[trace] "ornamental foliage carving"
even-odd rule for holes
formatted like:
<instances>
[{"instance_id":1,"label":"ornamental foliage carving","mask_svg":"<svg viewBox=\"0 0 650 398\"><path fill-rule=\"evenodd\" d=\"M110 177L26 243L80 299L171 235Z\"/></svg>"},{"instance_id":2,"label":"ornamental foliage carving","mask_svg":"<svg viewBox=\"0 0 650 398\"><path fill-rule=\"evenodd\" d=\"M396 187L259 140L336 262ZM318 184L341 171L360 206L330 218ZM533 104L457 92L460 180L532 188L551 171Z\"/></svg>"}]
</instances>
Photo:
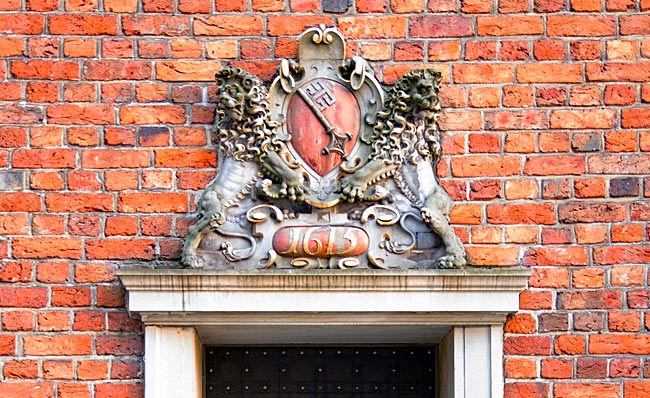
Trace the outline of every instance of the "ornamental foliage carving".
<instances>
[{"instance_id":1,"label":"ornamental foliage carving","mask_svg":"<svg viewBox=\"0 0 650 398\"><path fill-rule=\"evenodd\" d=\"M447 219L453 204L434 174L441 153L440 134L436 123L440 110L438 94L441 76L437 71L413 70L405 75L386 91L380 86L367 62L359 57L345 58L345 42L338 31L323 26L306 30L299 39L299 62L282 59L276 78L269 89L256 76L237 68L225 68L216 75L218 87L217 122L219 169L216 178L209 183L200 199L198 222L190 228L185 243L182 262L189 267L223 269L306 268L461 268L467 263L465 251Z\"/></svg>"}]
</instances>

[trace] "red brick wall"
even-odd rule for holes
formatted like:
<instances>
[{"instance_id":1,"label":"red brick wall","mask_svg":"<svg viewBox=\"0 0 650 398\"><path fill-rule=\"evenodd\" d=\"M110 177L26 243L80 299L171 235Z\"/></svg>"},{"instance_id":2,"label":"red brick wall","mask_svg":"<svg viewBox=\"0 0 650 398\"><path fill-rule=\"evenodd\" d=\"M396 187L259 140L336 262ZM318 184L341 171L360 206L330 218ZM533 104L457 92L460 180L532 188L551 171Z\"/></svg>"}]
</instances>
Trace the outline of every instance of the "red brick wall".
<instances>
[{"instance_id":1,"label":"red brick wall","mask_svg":"<svg viewBox=\"0 0 650 398\"><path fill-rule=\"evenodd\" d=\"M0 302L0 397L116 398L142 396L142 326L125 313L123 291L115 276L115 267L133 260L176 260L200 190L214 174L215 154L211 140L215 94L212 75L225 64L238 65L270 80L279 58L296 56L296 36L307 26L323 23L337 26L348 40L349 55L359 54L371 61L381 79L389 84L410 68L425 66L442 71L444 158L438 172L457 205L451 217L476 266L521 265L532 268L530 288L521 295L521 312L511 317L505 327L506 398L650 397L650 336L650 290L646 287L650 254L650 0L356 0L345 13L327 12L347 9L345 0L0 0Z\"/></svg>"}]
</instances>

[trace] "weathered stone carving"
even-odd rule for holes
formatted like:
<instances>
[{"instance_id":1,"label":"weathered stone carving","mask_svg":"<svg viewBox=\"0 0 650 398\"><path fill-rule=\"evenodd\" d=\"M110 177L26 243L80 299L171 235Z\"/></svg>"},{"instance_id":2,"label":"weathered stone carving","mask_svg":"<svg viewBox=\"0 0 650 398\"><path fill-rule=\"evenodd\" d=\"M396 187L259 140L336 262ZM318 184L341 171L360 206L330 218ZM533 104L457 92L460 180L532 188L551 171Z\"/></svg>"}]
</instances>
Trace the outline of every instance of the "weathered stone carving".
<instances>
[{"instance_id":1,"label":"weathered stone carving","mask_svg":"<svg viewBox=\"0 0 650 398\"><path fill-rule=\"evenodd\" d=\"M440 157L440 139L436 122L440 109L438 97L440 73L427 70L415 70L406 74L385 94L365 60L355 57L345 60L345 41L335 29L322 27L308 29L299 39L299 62L283 59L278 69L279 74L268 91L257 77L240 69L226 68L217 74L219 102L217 106L219 147L219 173L201 196L198 222L190 228L185 244L182 261L186 266L223 269L292 268L457 268L466 265L465 250L447 220L453 203L437 181L434 171Z\"/></svg>"}]
</instances>

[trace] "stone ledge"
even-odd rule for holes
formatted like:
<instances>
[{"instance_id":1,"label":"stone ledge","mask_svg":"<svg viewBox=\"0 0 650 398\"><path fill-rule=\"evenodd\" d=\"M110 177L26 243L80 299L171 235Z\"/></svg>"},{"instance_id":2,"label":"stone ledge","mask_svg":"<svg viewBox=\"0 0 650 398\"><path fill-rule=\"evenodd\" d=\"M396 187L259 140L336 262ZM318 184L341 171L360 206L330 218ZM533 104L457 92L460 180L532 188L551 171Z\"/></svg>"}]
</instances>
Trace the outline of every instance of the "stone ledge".
<instances>
[{"instance_id":1,"label":"stone ledge","mask_svg":"<svg viewBox=\"0 0 650 398\"><path fill-rule=\"evenodd\" d=\"M252 271L224 271L185 269L168 269L133 268L118 270L118 275L128 291L285 291L400 291L404 292L413 291L520 291L525 287L531 271L525 268L471 269L453 270L356 270L352 271L330 270L274 270Z\"/></svg>"}]
</instances>

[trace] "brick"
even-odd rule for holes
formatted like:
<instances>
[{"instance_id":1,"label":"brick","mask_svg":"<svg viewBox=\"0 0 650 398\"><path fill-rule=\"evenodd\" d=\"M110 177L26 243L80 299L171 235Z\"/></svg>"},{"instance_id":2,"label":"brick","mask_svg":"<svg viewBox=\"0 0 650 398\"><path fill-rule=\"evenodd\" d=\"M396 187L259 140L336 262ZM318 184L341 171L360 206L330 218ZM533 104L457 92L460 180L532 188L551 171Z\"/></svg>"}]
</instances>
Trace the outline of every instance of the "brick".
<instances>
[{"instance_id":1,"label":"brick","mask_svg":"<svg viewBox=\"0 0 650 398\"><path fill-rule=\"evenodd\" d=\"M142 172L142 188L147 189L171 189L173 176L171 171L165 170L160 171L158 170L147 170Z\"/></svg>"},{"instance_id":2,"label":"brick","mask_svg":"<svg viewBox=\"0 0 650 398\"><path fill-rule=\"evenodd\" d=\"M499 59L504 60L516 61L519 60L525 60L529 58L530 54L530 49L528 44L526 41L517 40L513 41L501 41L501 48L499 51Z\"/></svg>"},{"instance_id":3,"label":"brick","mask_svg":"<svg viewBox=\"0 0 650 398\"><path fill-rule=\"evenodd\" d=\"M573 11L582 12L592 12L601 11L602 7L601 2L594 0L570 0L570 6Z\"/></svg>"},{"instance_id":4,"label":"brick","mask_svg":"<svg viewBox=\"0 0 650 398\"><path fill-rule=\"evenodd\" d=\"M496 153L500 151L500 138L498 135L482 134L469 134L469 145L468 145L470 153Z\"/></svg>"},{"instance_id":5,"label":"brick","mask_svg":"<svg viewBox=\"0 0 650 398\"><path fill-rule=\"evenodd\" d=\"M475 244L498 243L502 243L503 241L502 237L503 235L502 229L498 227L476 227L471 229L471 242Z\"/></svg>"},{"instance_id":6,"label":"brick","mask_svg":"<svg viewBox=\"0 0 650 398\"><path fill-rule=\"evenodd\" d=\"M0 16L0 34L27 35L35 35L43 33L45 20L44 15L32 14L25 14L5 13Z\"/></svg>"},{"instance_id":7,"label":"brick","mask_svg":"<svg viewBox=\"0 0 650 398\"><path fill-rule=\"evenodd\" d=\"M93 61L84 61L84 77L89 80L107 81L114 80L143 80L152 78L152 67L151 62L145 61L104 60L102 61Z\"/></svg>"},{"instance_id":8,"label":"brick","mask_svg":"<svg viewBox=\"0 0 650 398\"><path fill-rule=\"evenodd\" d=\"M650 117L650 108L641 108L639 109L631 109L622 111L622 119L621 123L623 128L650 128L650 121L646 120Z\"/></svg>"},{"instance_id":9,"label":"brick","mask_svg":"<svg viewBox=\"0 0 650 398\"><path fill-rule=\"evenodd\" d=\"M623 384L624 394L624 398L631 398L647 396L650 392L650 383L646 381L625 381Z\"/></svg>"},{"instance_id":10,"label":"brick","mask_svg":"<svg viewBox=\"0 0 650 398\"><path fill-rule=\"evenodd\" d=\"M641 313L633 312L612 311L608 313L608 328L610 332L639 332L641 328Z\"/></svg>"},{"instance_id":11,"label":"brick","mask_svg":"<svg viewBox=\"0 0 650 398\"><path fill-rule=\"evenodd\" d=\"M636 132L609 132L604 134L605 142L605 149L610 152L632 152L636 151L638 146L638 142Z\"/></svg>"},{"instance_id":12,"label":"brick","mask_svg":"<svg viewBox=\"0 0 650 398\"><path fill-rule=\"evenodd\" d=\"M514 204L510 205L492 204L487 206L487 219L489 223L498 224L552 224L556 223L553 206L545 204Z\"/></svg>"},{"instance_id":13,"label":"brick","mask_svg":"<svg viewBox=\"0 0 650 398\"><path fill-rule=\"evenodd\" d=\"M574 181L574 193L576 198L601 198L605 196L605 179L600 179L595 178L591 179L586 179L578 180Z\"/></svg>"},{"instance_id":14,"label":"brick","mask_svg":"<svg viewBox=\"0 0 650 398\"><path fill-rule=\"evenodd\" d=\"M513 81L514 77L514 66L506 64L458 64L453 66L453 78L455 83L483 83L487 82L494 83L509 83Z\"/></svg>"},{"instance_id":15,"label":"brick","mask_svg":"<svg viewBox=\"0 0 650 398\"><path fill-rule=\"evenodd\" d=\"M618 59L631 60L635 59L638 53L638 44L636 41L628 40L611 40L606 42L606 51L607 59Z\"/></svg>"},{"instance_id":16,"label":"brick","mask_svg":"<svg viewBox=\"0 0 650 398\"><path fill-rule=\"evenodd\" d=\"M77 236L100 236L101 221L99 217L95 216L90 216L76 215L76 214L70 216L68 220L68 231L70 235Z\"/></svg>"},{"instance_id":17,"label":"brick","mask_svg":"<svg viewBox=\"0 0 650 398\"><path fill-rule=\"evenodd\" d=\"M576 373L577 378L582 379L602 379L606 378L607 374L607 360L603 358L579 357L577 360Z\"/></svg>"},{"instance_id":18,"label":"brick","mask_svg":"<svg viewBox=\"0 0 650 398\"><path fill-rule=\"evenodd\" d=\"M616 112L612 110L571 110L561 111L552 111L550 122L551 124L551 128L564 129L606 129L614 127Z\"/></svg>"},{"instance_id":19,"label":"brick","mask_svg":"<svg viewBox=\"0 0 650 398\"><path fill-rule=\"evenodd\" d=\"M455 224L481 224L481 206L469 204L457 204L452 210L450 214L451 222Z\"/></svg>"},{"instance_id":20,"label":"brick","mask_svg":"<svg viewBox=\"0 0 650 398\"><path fill-rule=\"evenodd\" d=\"M626 216L625 206L618 204L599 204L567 203L561 204L558 208L558 213L560 222L565 223L586 223L609 222L620 222L625 220Z\"/></svg>"},{"instance_id":21,"label":"brick","mask_svg":"<svg viewBox=\"0 0 650 398\"><path fill-rule=\"evenodd\" d=\"M582 175L586 170L585 158L580 157L570 156L545 156L543 157L531 157L527 159L524 168L524 174L529 175Z\"/></svg>"},{"instance_id":22,"label":"brick","mask_svg":"<svg viewBox=\"0 0 650 398\"><path fill-rule=\"evenodd\" d=\"M584 290L582 291L563 292L558 293L557 306L562 309L603 309L620 308L621 304L620 291L592 290Z\"/></svg>"},{"instance_id":23,"label":"brick","mask_svg":"<svg viewBox=\"0 0 650 398\"><path fill-rule=\"evenodd\" d=\"M57 127L35 126L30 129L30 145L32 148L45 147L57 147L62 145L63 137L63 128Z\"/></svg>"},{"instance_id":24,"label":"brick","mask_svg":"<svg viewBox=\"0 0 650 398\"><path fill-rule=\"evenodd\" d=\"M38 374L39 370L38 362L34 360L9 360L4 365L4 377L7 379L34 379L38 378Z\"/></svg>"},{"instance_id":25,"label":"brick","mask_svg":"<svg viewBox=\"0 0 650 398\"><path fill-rule=\"evenodd\" d=\"M636 102L637 94L637 90L635 87L628 85L608 85L605 90L605 104L610 105L630 105Z\"/></svg>"},{"instance_id":26,"label":"brick","mask_svg":"<svg viewBox=\"0 0 650 398\"><path fill-rule=\"evenodd\" d=\"M567 247L546 247L532 248L525 252L523 261L524 265L532 266L537 265L563 265L567 266L584 265L589 265L589 252L587 248L579 246L569 246Z\"/></svg>"},{"instance_id":27,"label":"brick","mask_svg":"<svg viewBox=\"0 0 650 398\"><path fill-rule=\"evenodd\" d=\"M460 111L448 111L441 115L438 123L441 130L446 131L457 131L478 130L482 130L482 120L480 112Z\"/></svg>"},{"instance_id":28,"label":"brick","mask_svg":"<svg viewBox=\"0 0 650 398\"><path fill-rule=\"evenodd\" d=\"M0 11L15 11L20 10L21 4L20 0L7 0L1 5L0 6Z\"/></svg>"},{"instance_id":29,"label":"brick","mask_svg":"<svg viewBox=\"0 0 650 398\"><path fill-rule=\"evenodd\" d=\"M330 26L333 24L332 18L326 16L282 15L270 15L268 18L267 28L269 36L290 36L297 35L304 31L307 27L323 24Z\"/></svg>"},{"instance_id":30,"label":"brick","mask_svg":"<svg viewBox=\"0 0 650 398\"><path fill-rule=\"evenodd\" d=\"M611 334L604 334L600 335L591 335L589 341L589 352L593 354L618 354L647 355L650 351L650 336L644 335L631 335L619 334L615 335Z\"/></svg>"},{"instance_id":31,"label":"brick","mask_svg":"<svg viewBox=\"0 0 650 398\"><path fill-rule=\"evenodd\" d=\"M46 336L37 336L27 336L23 337L25 354L37 356L58 355L64 356L79 355L88 355L92 353L92 337L89 335L58 335L50 337Z\"/></svg>"},{"instance_id":32,"label":"brick","mask_svg":"<svg viewBox=\"0 0 650 398\"><path fill-rule=\"evenodd\" d=\"M620 18L620 31L621 35L646 35L650 34L650 29L649 25L650 21L650 15L622 15Z\"/></svg>"},{"instance_id":33,"label":"brick","mask_svg":"<svg viewBox=\"0 0 650 398\"><path fill-rule=\"evenodd\" d=\"M521 255L519 247L485 247L467 246L467 251L470 262L473 266L512 266L519 265Z\"/></svg>"},{"instance_id":34,"label":"brick","mask_svg":"<svg viewBox=\"0 0 650 398\"><path fill-rule=\"evenodd\" d=\"M620 394L620 384L594 383L555 383L553 390L555 398L577 398L587 396L605 398L619 398Z\"/></svg>"},{"instance_id":35,"label":"brick","mask_svg":"<svg viewBox=\"0 0 650 398\"><path fill-rule=\"evenodd\" d=\"M173 12L174 8L173 0L143 0L143 9L145 12L160 13L169 13Z\"/></svg>"},{"instance_id":36,"label":"brick","mask_svg":"<svg viewBox=\"0 0 650 398\"><path fill-rule=\"evenodd\" d=\"M4 57L8 57L23 56L25 48L25 43L21 38L13 37L2 37L0 40L0 56Z\"/></svg>"},{"instance_id":37,"label":"brick","mask_svg":"<svg viewBox=\"0 0 650 398\"><path fill-rule=\"evenodd\" d=\"M108 376L109 365L107 361L94 361L88 360L86 361L79 361L77 364L77 375L80 380L99 380L106 379Z\"/></svg>"},{"instance_id":38,"label":"brick","mask_svg":"<svg viewBox=\"0 0 650 398\"><path fill-rule=\"evenodd\" d=\"M620 378L618 377L638 378L640 375L640 360L631 358L614 358L610 364L610 373L611 377Z\"/></svg>"},{"instance_id":39,"label":"brick","mask_svg":"<svg viewBox=\"0 0 650 398\"><path fill-rule=\"evenodd\" d=\"M573 242L572 235L572 228L542 228L542 244L544 245L565 244L569 244Z\"/></svg>"},{"instance_id":40,"label":"brick","mask_svg":"<svg viewBox=\"0 0 650 398\"><path fill-rule=\"evenodd\" d=\"M180 106L164 106L129 106L120 108L120 119L121 123L126 125L133 124L145 125L166 124L181 124L186 122L186 118L185 109Z\"/></svg>"},{"instance_id":41,"label":"brick","mask_svg":"<svg viewBox=\"0 0 650 398\"><path fill-rule=\"evenodd\" d=\"M162 36L183 36L187 35L189 31L190 21L188 17L182 16L161 16L140 15L132 17L122 17L122 27L125 35L145 36L149 35Z\"/></svg>"},{"instance_id":42,"label":"brick","mask_svg":"<svg viewBox=\"0 0 650 398\"><path fill-rule=\"evenodd\" d=\"M593 106L601 104L601 98L602 94L600 88L596 86L577 86L571 88L570 93L569 104L573 106Z\"/></svg>"},{"instance_id":43,"label":"brick","mask_svg":"<svg viewBox=\"0 0 650 398\"><path fill-rule=\"evenodd\" d=\"M523 397L530 398L546 398L549 393L549 385L543 383L521 382L516 383L506 383L504 386L504 398L519 398Z\"/></svg>"},{"instance_id":44,"label":"brick","mask_svg":"<svg viewBox=\"0 0 650 398\"><path fill-rule=\"evenodd\" d=\"M0 235L24 235L28 234L29 230L29 226L28 219L26 214L12 214L10 215L0 215Z\"/></svg>"},{"instance_id":45,"label":"brick","mask_svg":"<svg viewBox=\"0 0 650 398\"><path fill-rule=\"evenodd\" d=\"M13 249L14 257L19 258L66 258L77 259L81 257L81 243L78 239L58 238L34 238L22 237L13 239Z\"/></svg>"},{"instance_id":46,"label":"brick","mask_svg":"<svg viewBox=\"0 0 650 398\"><path fill-rule=\"evenodd\" d=\"M641 203L632 203L630 211L630 219L633 221L650 221L650 205Z\"/></svg>"},{"instance_id":47,"label":"brick","mask_svg":"<svg viewBox=\"0 0 650 398\"><path fill-rule=\"evenodd\" d=\"M108 383L104 384L94 384L94 398L142 398L144 395L143 385L138 383Z\"/></svg>"},{"instance_id":48,"label":"brick","mask_svg":"<svg viewBox=\"0 0 650 398\"><path fill-rule=\"evenodd\" d=\"M635 266L619 266L611 268L610 273L610 281L613 286L642 286L644 278L643 273L643 267Z\"/></svg>"},{"instance_id":49,"label":"brick","mask_svg":"<svg viewBox=\"0 0 650 398\"><path fill-rule=\"evenodd\" d=\"M503 105L507 107L528 107L533 105L533 91L532 87L512 86L507 86L503 88Z\"/></svg>"},{"instance_id":50,"label":"brick","mask_svg":"<svg viewBox=\"0 0 650 398\"><path fill-rule=\"evenodd\" d=\"M5 124L39 124L43 119L43 115L41 110L35 107L27 106L5 105L0 105L0 123Z\"/></svg>"},{"instance_id":51,"label":"brick","mask_svg":"<svg viewBox=\"0 0 650 398\"><path fill-rule=\"evenodd\" d=\"M105 185L107 190L111 191L115 191L128 190L137 188L138 182L138 177L136 171L105 171Z\"/></svg>"},{"instance_id":52,"label":"brick","mask_svg":"<svg viewBox=\"0 0 650 398\"><path fill-rule=\"evenodd\" d=\"M537 243L538 239L538 232L539 228L530 226L516 226L512 227L505 227L505 241L508 243Z\"/></svg>"},{"instance_id":53,"label":"brick","mask_svg":"<svg viewBox=\"0 0 650 398\"><path fill-rule=\"evenodd\" d=\"M498 176L517 175L520 169L520 159L517 157L502 157L498 158L493 156L468 156L463 158L453 158L451 162L452 175L456 177Z\"/></svg>"},{"instance_id":54,"label":"brick","mask_svg":"<svg viewBox=\"0 0 650 398\"><path fill-rule=\"evenodd\" d=\"M614 17L598 16L549 16L547 22L547 34L550 36L569 36L567 37L580 36L594 37L603 36L611 36L615 35L616 29L616 23Z\"/></svg>"},{"instance_id":55,"label":"brick","mask_svg":"<svg viewBox=\"0 0 650 398\"><path fill-rule=\"evenodd\" d=\"M470 200L489 200L501 197L501 182L492 180L483 180L470 183Z\"/></svg>"},{"instance_id":56,"label":"brick","mask_svg":"<svg viewBox=\"0 0 650 398\"><path fill-rule=\"evenodd\" d=\"M13 311L6 311L2 313L2 327L4 331L33 331L35 327L34 322L35 313L33 311L19 310ZM5 364L5 375L7 369Z\"/></svg>"},{"instance_id":57,"label":"brick","mask_svg":"<svg viewBox=\"0 0 650 398\"><path fill-rule=\"evenodd\" d=\"M32 227L34 235L63 235L65 232L65 225L63 216L55 215L44 214L40 215L35 215L32 220Z\"/></svg>"},{"instance_id":58,"label":"brick","mask_svg":"<svg viewBox=\"0 0 650 398\"><path fill-rule=\"evenodd\" d=\"M585 337L576 335L560 335L555 338L554 345L554 350L556 354L563 355L577 355L585 353Z\"/></svg>"},{"instance_id":59,"label":"brick","mask_svg":"<svg viewBox=\"0 0 650 398\"><path fill-rule=\"evenodd\" d=\"M513 337L505 337L504 342L504 351L506 355L551 355L551 341L549 337L543 336L515 336Z\"/></svg>"},{"instance_id":60,"label":"brick","mask_svg":"<svg viewBox=\"0 0 650 398\"><path fill-rule=\"evenodd\" d=\"M531 359L523 358L506 358L504 367L505 373L505 378L526 379L535 378L537 374L537 368L536 361ZM528 394L524 396L532 396ZM518 397L522 395L517 395Z\"/></svg>"},{"instance_id":61,"label":"brick","mask_svg":"<svg viewBox=\"0 0 650 398\"><path fill-rule=\"evenodd\" d=\"M259 16L222 15L217 15L205 18L196 18L194 21L194 33L198 36L251 36L262 35L263 31L263 19Z\"/></svg>"},{"instance_id":62,"label":"brick","mask_svg":"<svg viewBox=\"0 0 650 398\"><path fill-rule=\"evenodd\" d=\"M588 164L589 172L599 174L648 174L650 171L650 156L633 154L622 154L618 155L600 155L589 159Z\"/></svg>"},{"instance_id":63,"label":"brick","mask_svg":"<svg viewBox=\"0 0 650 398\"><path fill-rule=\"evenodd\" d=\"M563 41L558 40L542 40L534 42L533 52L536 60L564 60L566 56L566 52Z\"/></svg>"},{"instance_id":64,"label":"brick","mask_svg":"<svg viewBox=\"0 0 650 398\"><path fill-rule=\"evenodd\" d=\"M104 0L104 9L106 12L125 13L135 13L137 10L137 0Z\"/></svg>"},{"instance_id":65,"label":"brick","mask_svg":"<svg viewBox=\"0 0 650 398\"><path fill-rule=\"evenodd\" d=\"M634 197L639 195L639 182L638 178L632 178L615 178L610 181L610 189L609 191L610 197Z\"/></svg>"},{"instance_id":66,"label":"brick","mask_svg":"<svg viewBox=\"0 0 650 398\"><path fill-rule=\"evenodd\" d=\"M105 321L105 314L103 311L91 310L81 310L74 313L73 331L101 331L106 328ZM86 380L96 379L98 378L92 378L93 376L89 374L90 369L82 369L80 362L77 369L78 378ZM99 377L99 379L106 377L107 369L104 373L104 377Z\"/></svg>"},{"instance_id":67,"label":"brick","mask_svg":"<svg viewBox=\"0 0 650 398\"><path fill-rule=\"evenodd\" d=\"M465 45L465 59L469 61L476 60L492 60L496 58L497 48L496 43L492 41L468 41Z\"/></svg>"},{"instance_id":68,"label":"brick","mask_svg":"<svg viewBox=\"0 0 650 398\"><path fill-rule=\"evenodd\" d=\"M118 168L137 168L148 167L150 164L150 160L148 151L142 150L106 150L99 149L95 150L87 150L82 153L82 164L84 168L91 169Z\"/></svg>"},{"instance_id":69,"label":"brick","mask_svg":"<svg viewBox=\"0 0 650 398\"><path fill-rule=\"evenodd\" d=\"M650 261L650 248L642 246L613 246L611 247L600 247L594 249L594 263L597 264L607 265L622 264L643 264Z\"/></svg>"},{"instance_id":70,"label":"brick","mask_svg":"<svg viewBox=\"0 0 650 398\"><path fill-rule=\"evenodd\" d=\"M538 315L539 323L538 328L539 332L548 332L567 331L569 327L569 319L567 313L543 313Z\"/></svg>"},{"instance_id":71,"label":"brick","mask_svg":"<svg viewBox=\"0 0 650 398\"><path fill-rule=\"evenodd\" d=\"M177 188L185 190L198 190L202 189L211 181L215 174L212 172L201 172L180 171L176 172L177 182Z\"/></svg>"},{"instance_id":72,"label":"brick","mask_svg":"<svg viewBox=\"0 0 650 398\"><path fill-rule=\"evenodd\" d=\"M154 258L155 252L154 241L149 239L128 240L116 239L108 239L104 240L86 240L86 248L87 258L95 260L108 259L139 259L150 260Z\"/></svg>"},{"instance_id":73,"label":"brick","mask_svg":"<svg viewBox=\"0 0 650 398\"><path fill-rule=\"evenodd\" d=\"M569 64L530 63L517 65L517 81L521 83L577 83L582 82L582 66L577 64Z\"/></svg>"},{"instance_id":74,"label":"brick","mask_svg":"<svg viewBox=\"0 0 650 398\"><path fill-rule=\"evenodd\" d=\"M541 377L548 379L568 379L572 378L573 374L573 361L569 360L555 359L541 359Z\"/></svg>"},{"instance_id":75,"label":"brick","mask_svg":"<svg viewBox=\"0 0 650 398\"><path fill-rule=\"evenodd\" d=\"M74 374L73 361L69 360L47 360L43 362L43 375L45 379L54 380L69 380L74 378Z\"/></svg>"},{"instance_id":76,"label":"brick","mask_svg":"<svg viewBox=\"0 0 650 398\"><path fill-rule=\"evenodd\" d=\"M155 159L155 167L190 168L210 168L216 166L216 154L211 150L187 149L160 149L154 151Z\"/></svg>"},{"instance_id":77,"label":"brick","mask_svg":"<svg viewBox=\"0 0 650 398\"><path fill-rule=\"evenodd\" d=\"M104 58L130 58L134 56L134 40L118 39L102 39L102 54Z\"/></svg>"},{"instance_id":78,"label":"brick","mask_svg":"<svg viewBox=\"0 0 650 398\"><path fill-rule=\"evenodd\" d=\"M199 61L166 61L156 63L156 78L162 81L178 82L193 81L214 81L215 74L221 70L221 66L220 63Z\"/></svg>"},{"instance_id":79,"label":"brick","mask_svg":"<svg viewBox=\"0 0 650 398\"><path fill-rule=\"evenodd\" d=\"M78 307L89 306L91 303L91 295L90 288L84 287L57 286L52 288L52 306L67 307Z\"/></svg>"},{"instance_id":80,"label":"brick","mask_svg":"<svg viewBox=\"0 0 650 398\"><path fill-rule=\"evenodd\" d=\"M111 371L110 375L111 379L123 380L124 379L137 379L142 377L142 368L139 362L135 361L117 360L113 360L111 364Z\"/></svg>"},{"instance_id":81,"label":"brick","mask_svg":"<svg viewBox=\"0 0 650 398\"><path fill-rule=\"evenodd\" d=\"M555 179L551 180L546 180L542 181L542 199L568 199L570 195L570 190L569 181L566 179Z\"/></svg>"},{"instance_id":82,"label":"brick","mask_svg":"<svg viewBox=\"0 0 650 398\"><path fill-rule=\"evenodd\" d=\"M88 385L83 383L60 383L58 386L59 398L90 398L90 390Z\"/></svg>"},{"instance_id":83,"label":"brick","mask_svg":"<svg viewBox=\"0 0 650 398\"><path fill-rule=\"evenodd\" d=\"M574 329L580 331L602 331L604 322L603 321L603 314L601 313L593 312L589 312L581 313L575 313L574 318ZM580 363L578 363L578 369L580 374ZM585 365L589 365L586 362Z\"/></svg>"},{"instance_id":84,"label":"brick","mask_svg":"<svg viewBox=\"0 0 650 398\"><path fill-rule=\"evenodd\" d=\"M53 284L54 283L60 283L67 282L70 274L70 264L67 262L47 262L39 263L37 267L37 280L40 282Z\"/></svg>"},{"instance_id":85,"label":"brick","mask_svg":"<svg viewBox=\"0 0 650 398\"><path fill-rule=\"evenodd\" d=\"M529 2L525 0L499 0L499 13L524 13L529 11Z\"/></svg>"},{"instance_id":86,"label":"brick","mask_svg":"<svg viewBox=\"0 0 650 398\"><path fill-rule=\"evenodd\" d=\"M123 288L119 285L111 285L107 286L103 285L99 285L97 289L97 303L96 303L98 307L118 307L122 308L125 304L125 292Z\"/></svg>"},{"instance_id":87,"label":"brick","mask_svg":"<svg viewBox=\"0 0 650 398\"><path fill-rule=\"evenodd\" d=\"M471 36L474 34L473 24L471 18L460 16L430 16L424 16L412 17L409 21L409 31L411 37L433 38L446 37L451 37L453 38ZM383 23L378 21L373 21L373 23Z\"/></svg>"},{"instance_id":88,"label":"brick","mask_svg":"<svg viewBox=\"0 0 650 398\"><path fill-rule=\"evenodd\" d=\"M601 269L587 268L585 269L580 269L572 271L572 283L574 288L601 288L605 286L604 271Z\"/></svg>"},{"instance_id":89,"label":"brick","mask_svg":"<svg viewBox=\"0 0 650 398\"><path fill-rule=\"evenodd\" d=\"M59 194L54 193L50 194L47 194L45 200L48 211L53 212L84 212L107 211L114 211L113 196L110 194L99 193L97 194L81 193L77 194L73 193L63 193Z\"/></svg>"},{"instance_id":90,"label":"brick","mask_svg":"<svg viewBox=\"0 0 650 398\"><path fill-rule=\"evenodd\" d=\"M8 398L53 398L54 396L55 387L54 383L32 382L0 382L0 396Z\"/></svg>"},{"instance_id":91,"label":"brick","mask_svg":"<svg viewBox=\"0 0 650 398\"><path fill-rule=\"evenodd\" d=\"M519 313L521 314L510 315L507 317L506 322L504 326L504 333L528 334L535 333L537 328L537 324L534 318L530 314L524 313Z\"/></svg>"},{"instance_id":92,"label":"brick","mask_svg":"<svg viewBox=\"0 0 650 398\"><path fill-rule=\"evenodd\" d=\"M49 16L49 29L51 34L58 35L118 35L118 20L117 16L107 15L82 14L76 13L74 14L69 14L53 15Z\"/></svg>"},{"instance_id":93,"label":"brick","mask_svg":"<svg viewBox=\"0 0 650 398\"><path fill-rule=\"evenodd\" d=\"M125 212L129 213L136 212L152 213L163 212L180 212L182 213L187 211L187 204L188 198L186 194L176 193L124 193L119 195L118 200L118 208L120 212Z\"/></svg>"},{"instance_id":94,"label":"brick","mask_svg":"<svg viewBox=\"0 0 650 398\"><path fill-rule=\"evenodd\" d=\"M498 88L490 87L471 87L469 90L469 106L479 108L490 107L498 107L500 99L500 95Z\"/></svg>"},{"instance_id":95,"label":"brick","mask_svg":"<svg viewBox=\"0 0 650 398\"><path fill-rule=\"evenodd\" d=\"M551 309L553 306L553 294L550 292L534 292L523 290L519 295L519 307L523 310L536 310Z\"/></svg>"},{"instance_id":96,"label":"brick","mask_svg":"<svg viewBox=\"0 0 650 398\"><path fill-rule=\"evenodd\" d=\"M527 110L523 110L521 111L503 111L486 113L485 118L485 128L488 130L531 130L544 129L548 127L548 121L547 114L541 111Z\"/></svg>"},{"instance_id":97,"label":"brick","mask_svg":"<svg viewBox=\"0 0 650 398\"><path fill-rule=\"evenodd\" d=\"M505 138L504 147L504 151L507 153L531 153L535 151L535 134L531 133L521 132L516 132L514 133L508 133Z\"/></svg>"},{"instance_id":98,"label":"brick","mask_svg":"<svg viewBox=\"0 0 650 398\"><path fill-rule=\"evenodd\" d=\"M623 63L610 62L606 63L590 63L585 66L586 76L587 80L596 82L600 81L623 82L646 82L650 81L650 62Z\"/></svg>"},{"instance_id":99,"label":"brick","mask_svg":"<svg viewBox=\"0 0 650 398\"><path fill-rule=\"evenodd\" d=\"M555 106L562 105L566 103L567 96L566 89L559 87L547 87L543 88L537 88L535 95L538 106Z\"/></svg>"},{"instance_id":100,"label":"brick","mask_svg":"<svg viewBox=\"0 0 650 398\"><path fill-rule=\"evenodd\" d=\"M494 16L477 17L478 36L510 36L533 35L541 35L544 31L544 26L542 18L538 16L518 16L511 15L507 16Z\"/></svg>"}]
</instances>

